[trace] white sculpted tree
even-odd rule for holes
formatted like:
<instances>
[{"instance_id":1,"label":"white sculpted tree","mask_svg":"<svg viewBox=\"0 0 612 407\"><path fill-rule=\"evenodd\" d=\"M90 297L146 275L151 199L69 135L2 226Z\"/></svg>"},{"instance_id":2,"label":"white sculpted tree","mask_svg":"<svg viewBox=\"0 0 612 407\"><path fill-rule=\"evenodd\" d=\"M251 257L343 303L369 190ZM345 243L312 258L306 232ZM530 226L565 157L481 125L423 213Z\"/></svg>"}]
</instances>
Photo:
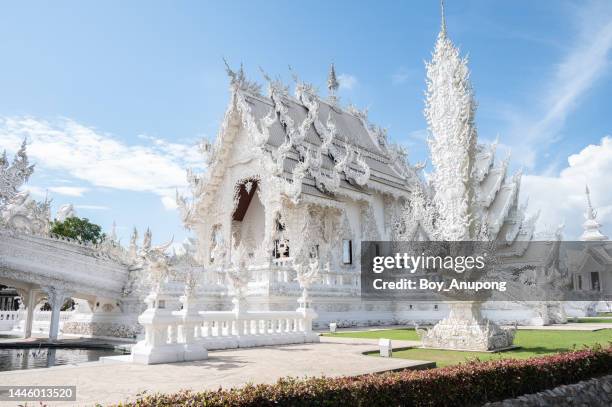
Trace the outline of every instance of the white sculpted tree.
<instances>
[{"instance_id":1,"label":"white sculpted tree","mask_svg":"<svg viewBox=\"0 0 612 407\"><path fill-rule=\"evenodd\" d=\"M476 107L466 58L461 57L459 51L447 36L443 2L442 5L442 23L431 61L426 64L427 74L427 88L425 114L431 136L428 141L434 171L430 179L430 189L414 192L411 215L421 212L419 221L431 240L452 242L461 241L491 241L486 215L477 203L477 192L478 180L475 174L475 165L477 149L477 132L475 122ZM514 330L506 330L483 318L481 314L481 297L475 301L450 302L450 315L428 331L419 330L425 347L473 350L493 350L512 346ZM483 244L487 248L493 249L494 244Z\"/></svg>"},{"instance_id":2,"label":"white sculpted tree","mask_svg":"<svg viewBox=\"0 0 612 407\"><path fill-rule=\"evenodd\" d=\"M477 135L474 120L476 108L467 65L467 59L460 57L459 51L447 36L444 15L442 25L435 47L431 62L427 63L427 92L425 114L432 137L428 139L432 163L435 170L431 177L431 183L434 191L433 202L437 210L437 237L443 240L455 241L460 240L469 240L474 238L474 179L472 175L475 158Z\"/></svg>"}]
</instances>

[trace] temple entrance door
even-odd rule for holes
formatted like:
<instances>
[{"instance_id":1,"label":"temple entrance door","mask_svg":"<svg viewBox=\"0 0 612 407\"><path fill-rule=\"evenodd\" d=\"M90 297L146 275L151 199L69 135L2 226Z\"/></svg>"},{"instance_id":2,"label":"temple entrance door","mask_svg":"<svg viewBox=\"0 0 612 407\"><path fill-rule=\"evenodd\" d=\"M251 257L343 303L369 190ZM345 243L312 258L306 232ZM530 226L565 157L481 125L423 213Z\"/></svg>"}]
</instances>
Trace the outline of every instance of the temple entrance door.
<instances>
[{"instance_id":1,"label":"temple entrance door","mask_svg":"<svg viewBox=\"0 0 612 407\"><path fill-rule=\"evenodd\" d=\"M251 255L257 249L264 239L265 217L265 211L264 207L256 193L259 184L257 179L250 179L242 182L238 187L238 199L237 204L232 215L232 236L235 240L237 244L242 244Z\"/></svg>"}]
</instances>

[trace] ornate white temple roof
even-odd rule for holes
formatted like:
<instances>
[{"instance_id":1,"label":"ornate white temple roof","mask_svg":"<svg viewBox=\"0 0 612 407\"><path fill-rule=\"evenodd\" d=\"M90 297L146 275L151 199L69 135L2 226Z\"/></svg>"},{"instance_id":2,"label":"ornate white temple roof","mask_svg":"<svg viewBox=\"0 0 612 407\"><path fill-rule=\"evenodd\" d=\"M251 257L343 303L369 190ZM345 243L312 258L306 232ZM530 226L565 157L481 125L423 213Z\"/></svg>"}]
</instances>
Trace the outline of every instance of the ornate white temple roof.
<instances>
[{"instance_id":1,"label":"ornate white temple roof","mask_svg":"<svg viewBox=\"0 0 612 407\"><path fill-rule=\"evenodd\" d=\"M296 202L306 195L333 201L342 196L358 199L367 199L374 192L407 198L409 192L422 182L419 172L424 165L410 166L404 149L388 142L386 130L369 123L365 112L351 106L341 107L335 94L337 83L333 66L328 81L330 93L327 99L320 98L311 85L301 82L295 75L295 95L289 95L288 86L263 74L268 83L268 96L263 96L260 85L246 79L243 69L236 71L226 66L230 80L230 102L221 128L215 141L202 145L210 168L201 176L189 171L188 178L192 188L193 203L189 203L184 197L176 196L185 225L197 222L196 212L203 214L213 201L235 148L236 138L241 129L245 130L248 145L238 146L262 161L257 176L274 177L283 182L278 192Z\"/></svg>"},{"instance_id":2,"label":"ornate white temple roof","mask_svg":"<svg viewBox=\"0 0 612 407\"><path fill-rule=\"evenodd\" d=\"M409 179L401 174L396 168L389 151L376 140L376 136L382 136L379 129L373 130L369 127L366 114L355 110L350 111L317 98L318 107L316 119L322 124L329 121L333 122L336 130L331 145L343 156L346 144L362 157L364 162L368 165L370 173L368 185L373 187L375 183L405 191L409 186ZM245 100L249 103L254 119L258 121L263 119L274 107L274 103L271 98L253 94L239 88L238 92L243 92ZM288 115L296 123L303 123L306 119L309 112L307 107L294 97L287 96L283 99L288 109ZM266 144L268 149L273 150L278 149L288 138L287 130L277 119L269 128L270 136ZM315 124L307 127L303 144L312 150L321 149L325 136L324 131ZM299 160L300 155L295 146L291 146L290 153L284 163L284 170L287 177L291 175ZM321 168L329 172L333 171L337 159L330 150L330 154L322 154ZM362 186L350 183L344 176L341 180L341 187L356 190L363 190ZM314 186L314 181L311 175L307 175L304 182L308 185ZM349 166L356 171L364 171L353 161ZM308 193L308 189L302 192Z\"/></svg>"}]
</instances>

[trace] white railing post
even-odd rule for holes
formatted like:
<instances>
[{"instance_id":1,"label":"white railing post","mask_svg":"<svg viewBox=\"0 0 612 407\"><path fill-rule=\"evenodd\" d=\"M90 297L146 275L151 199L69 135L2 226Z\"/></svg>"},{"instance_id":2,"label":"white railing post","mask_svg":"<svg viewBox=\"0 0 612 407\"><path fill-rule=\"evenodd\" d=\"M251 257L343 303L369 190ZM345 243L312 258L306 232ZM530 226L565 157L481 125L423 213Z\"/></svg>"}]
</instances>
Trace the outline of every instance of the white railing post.
<instances>
[{"instance_id":1,"label":"white railing post","mask_svg":"<svg viewBox=\"0 0 612 407\"><path fill-rule=\"evenodd\" d=\"M172 296L157 292L152 292L145 298L148 308L138 317L138 321L144 328L146 337L132 348L132 354L133 362L144 364L149 364L173 362L184 360L184 352L183 345L176 343L176 339L175 335L177 323L183 319L179 316L175 316L172 312L176 305L176 302ZM172 326L174 333L168 334Z\"/></svg>"},{"instance_id":2,"label":"white railing post","mask_svg":"<svg viewBox=\"0 0 612 407\"><path fill-rule=\"evenodd\" d=\"M207 359L208 355L207 350L201 342L201 340L196 340L197 336L198 325L202 325L202 319L196 308L196 299L189 295L185 295L180 298L180 300L183 305L183 309L177 313L180 317L180 334L178 340L183 346L183 359L187 361L202 360Z\"/></svg>"}]
</instances>

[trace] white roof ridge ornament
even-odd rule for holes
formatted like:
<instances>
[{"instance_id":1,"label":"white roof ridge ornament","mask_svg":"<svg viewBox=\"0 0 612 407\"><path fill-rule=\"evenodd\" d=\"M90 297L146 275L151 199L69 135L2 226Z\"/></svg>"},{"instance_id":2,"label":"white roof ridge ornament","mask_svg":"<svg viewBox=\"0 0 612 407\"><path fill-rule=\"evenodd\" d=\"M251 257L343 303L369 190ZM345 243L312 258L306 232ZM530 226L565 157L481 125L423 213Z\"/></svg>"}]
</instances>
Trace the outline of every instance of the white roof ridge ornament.
<instances>
[{"instance_id":1,"label":"white roof ridge ornament","mask_svg":"<svg viewBox=\"0 0 612 407\"><path fill-rule=\"evenodd\" d=\"M596 221L597 211L593 208L590 195L590 190L587 184L585 190L587 201L587 209L585 213L585 221L583 224L584 231L581 236L581 240L586 241L601 241L608 240L608 237L601 232L600 229L602 225Z\"/></svg>"},{"instance_id":2,"label":"white roof ridge ornament","mask_svg":"<svg viewBox=\"0 0 612 407\"><path fill-rule=\"evenodd\" d=\"M330 66L327 83L328 93L329 91L328 99L329 103L333 106L337 105L339 100L337 96L337 91L339 88L339 83L336 75L334 63L333 62Z\"/></svg>"},{"instance_id":3,"label":"white roof ridge ornament","mask_svg":"<svg viewBox=\"0 0 612 407\"><path fill-rule=\"evenodd\" d=\"M261 85L255 82L248 80L244 72L244 68L242 62L238 71L233 70L229 65L226 59L223 58L227 75L230 79L230 89L233 91L240 90L259 95L261 94Z\"/></svg>"}]
</instances>

